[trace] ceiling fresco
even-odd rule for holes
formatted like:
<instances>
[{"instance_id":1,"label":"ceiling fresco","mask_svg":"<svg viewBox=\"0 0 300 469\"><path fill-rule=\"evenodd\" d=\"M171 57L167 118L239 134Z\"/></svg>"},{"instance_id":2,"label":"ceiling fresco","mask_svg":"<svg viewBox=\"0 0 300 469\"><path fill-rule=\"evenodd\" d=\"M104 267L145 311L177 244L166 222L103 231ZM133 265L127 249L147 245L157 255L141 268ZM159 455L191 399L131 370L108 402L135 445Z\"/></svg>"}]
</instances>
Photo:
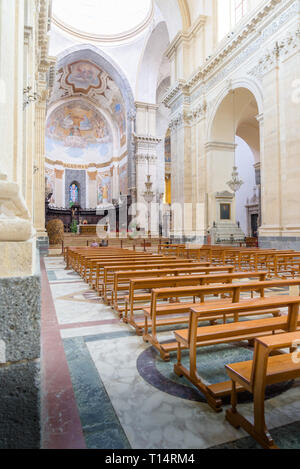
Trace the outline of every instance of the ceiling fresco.
<instances>
[{"instance_id":1,"label":"ceiling fresco","mask_svg":"<svg viewBox=\"0 0 300 469\"><path fill-rule=\"evenodd\" d=\"M57 73L53 92L49 103L49 107L63 99L81 96L83 102L86 97L90 102L94 103L95 107L104 109L110 116L114 126L119 135L119 140L118 145L121 150L127 144L126 117L126 111L124 101L121 93L118 87L105 71L101 70L96 64L86 60L78 60L60 67ZM86 121L81 121L81 128L79 125L79 130L89 132L82 127L89 125ZM51 119L52 123L50 127L53 129L55 118L51 113ZM69 124L65 121L64 126L60 125L65 131ZM68 140L71 145L73 141L75 146L76 139L73 138ZM104 128L100 120L99 127ZM85 144L81 142L80 147ZM89 135L86 132L85 136Z\"/></svg>"}]
</instances>

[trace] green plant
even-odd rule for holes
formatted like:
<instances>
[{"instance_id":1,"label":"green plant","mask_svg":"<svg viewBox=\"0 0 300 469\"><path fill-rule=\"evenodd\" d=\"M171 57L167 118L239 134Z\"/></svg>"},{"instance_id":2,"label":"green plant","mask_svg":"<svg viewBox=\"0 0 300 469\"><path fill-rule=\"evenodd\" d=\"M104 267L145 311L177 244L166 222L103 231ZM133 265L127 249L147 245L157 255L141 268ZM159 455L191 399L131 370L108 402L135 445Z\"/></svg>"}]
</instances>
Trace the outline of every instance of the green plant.
<instances>
[{"instance_id":1,"label":"green plant","mask_svg":"<svg viewBox=\"0 0 300 469\"><path fill-rule=\"evenodd\" d=\"M70 226L70 231L75 234L77 233L77 222L74 220L73 220Z\"/></svg>"}]
</instances>

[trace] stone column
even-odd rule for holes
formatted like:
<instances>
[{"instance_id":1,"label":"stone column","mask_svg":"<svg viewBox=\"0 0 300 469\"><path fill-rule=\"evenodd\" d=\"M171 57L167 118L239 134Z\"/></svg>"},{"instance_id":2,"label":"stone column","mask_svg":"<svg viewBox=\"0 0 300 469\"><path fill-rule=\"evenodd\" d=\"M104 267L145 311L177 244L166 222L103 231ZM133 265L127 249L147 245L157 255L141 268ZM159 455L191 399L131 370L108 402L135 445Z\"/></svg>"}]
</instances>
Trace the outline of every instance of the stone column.
<instances>
[{"instance_id":1,"label":"stone column","mask_svg":"<svg viewBox=\"0 0 300 469\"><path fill-rule=\"evenodd\" d=\"M145 226L145 234L148 230L148 223L150 223L153 234L158 231L158 214L151 213L148 218L148 211L150 207L149 203L145 200L144 195L146 188L146 184L149 175L152 183L151 191L153 192L153 196L152 203L158 203L158 194L159 194L157 182L157 146L161 140L159 137L135 135L136 145L136 166L137 188L136 198L137 202L137 209L139 213L138 219L141 226L143 229Z\"/></svg>"},{"instance_id":2,"label":"stone column","mask_svg":"<svg viewBox=\"0 0 300 469\"><path fill-rule=\"evenodd\" d=\"M47 84L46 69L39 71L38 77L39 77L37 90L39 98L35 106L36 117L35 152L34 175L34 225L37 232L37 236L38 244L47 244L47 233L45 229L45 136L46 114Z\"/></svg>"},{"instance_id":3,"label":"stone column","mask_svg":"<svg viewBox=\"0 0 300 469\"><path fill-rule=\"evenodd\" d=\"M299 79L300 59L300 37L298 24L296 23L290 26L289 33L279 42L274 43L273 48L264 55L260 62L263 79L264 99L263 152L261 160L262 198L262 225L259 231L259 241L261 247L284 248L300 249L300 229L299 206L300 189L299 180L299 123L299 100L293 98L294 91Z\"/></svg>"},{"instance_id":4,"label":"stone column","mask_svg":"<svg viewBox=\"0 0 300 469\"><path fill-rule=\"evenodd\" d=\"M24 106L23 114L24 120L24 131L23 154L23 194L25 198L27 206L32 216L33 214L33 172L35 152L35 130L34 126L35 116L35 111L33 103ZM33 88L34 84L34 77L35 73L34 68L35 64L34 57L34 43L33 26L26 26L24 33L24 88Z\"/></svg>"},{"instance_id":5,"label":"stone column","mask_svg":"<svg viewBox=\"0 0 300 469\"><path fill-rule=\"evenodd\" d=\"M97 169L96 167L92 168L92 167L87 170L87 202L88 200L87 208L93 208L93 209L97 207Z\"/></svg>"},{"instance_id":6,"label":"stone column","mask_svg":"<svg viewBox=\"0 0 300 469\"><path fill-rule=\"evenodd\" d=\"M136 119L136 132L135 136L136 156L136 170L137 200L139 216L137 217L141 226L144 227L146 232L148 231L148 225L150 222L153 235L158 233L158 209L157 214L153 212L148 217L149 204L145 199L143 194L146 190L146 183L149 175L152 183L151 191L153 192L153 198L152 203L159 203L159 190L157 176L157 167L158 161L157 152L157 148L163 137L156 136L156 115L158 106L148 103L136 102L136 108L137 112Z\"/></svg>"},{"instance_id":7,"label":"stone column","mask_svg":"<svg viewBox=\"0 0 300 469\"><path fill-rule=\"evenodd\" d=\"M282 202L281 179L281 160L280 156L281 146L281 125L280 121L282 116L280 106L280 76L278 58L278 51L274 49L270 55L264 66L263 84L264 92L264 120L260 124L260 129L263 129L261 145L261 172L262 194L262 225L259 230L260 244L264 248L270 237L281 237L282 223Z\"/></svg>"},{"instance_id":8,"label":"stone column","mask_svg":"<svg viewBox=\"0 0 300 469\"><path fill-rule=\"evenodd\" d=\"M205 147L206 151L207 169L207 182L208 204L208 227L212 227L214 222L216 222L218 214L216 212L216 201L215 194L226 191L230 191L227 182L231 179L234 162L234 156L235 144L222 142L208 142ZM232 220L235 220L235 200L232 203Z\"/></svg>"}]
</instances>

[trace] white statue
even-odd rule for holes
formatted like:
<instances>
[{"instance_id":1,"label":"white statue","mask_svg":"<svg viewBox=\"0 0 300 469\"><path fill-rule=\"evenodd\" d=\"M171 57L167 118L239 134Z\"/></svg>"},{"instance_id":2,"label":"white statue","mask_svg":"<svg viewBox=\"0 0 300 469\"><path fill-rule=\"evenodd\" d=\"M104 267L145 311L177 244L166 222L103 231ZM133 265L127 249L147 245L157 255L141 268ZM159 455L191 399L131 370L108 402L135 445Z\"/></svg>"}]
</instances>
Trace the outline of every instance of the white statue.
<instances>
[{"instance_id":1,"label":"white statue","mask_svg":"<svg viewBox=\"0 0 300 469\"><path fill-rule=\"evenodd\" d=\"M7 181L7 175L0 173L0 242L24 242L30 240L35 234L32 224L31 217L24 200L21 194L17 183Z\"/></svg>"}]
</instances>

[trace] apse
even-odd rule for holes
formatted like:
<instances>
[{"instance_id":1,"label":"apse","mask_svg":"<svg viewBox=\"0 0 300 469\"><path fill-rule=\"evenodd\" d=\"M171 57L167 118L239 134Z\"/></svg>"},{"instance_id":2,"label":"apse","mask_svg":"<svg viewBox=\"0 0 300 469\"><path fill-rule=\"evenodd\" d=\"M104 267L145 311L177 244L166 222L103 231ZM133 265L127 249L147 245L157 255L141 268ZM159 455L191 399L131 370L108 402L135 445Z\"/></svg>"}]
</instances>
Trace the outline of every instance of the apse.
<instances>
[{"instance_id":1,"label":"apse","mask_svg":"<svg viewBox=\"0 0 300 469\"><path fill-rule=\"evenodd\" d=\"M126 197L128 193L128 133L126 107L122 93L117 84L105 70L85 56L66 59L57 66L55 84L48 107L46 127L46 185L48 194L52 194L50 198L50 206L68 209L70 202L70 188L75 180L80 184L80 196L78 200L82 208L95 209L101 205L107 206L121 195Z\"/></svg>"}]
</instances>

